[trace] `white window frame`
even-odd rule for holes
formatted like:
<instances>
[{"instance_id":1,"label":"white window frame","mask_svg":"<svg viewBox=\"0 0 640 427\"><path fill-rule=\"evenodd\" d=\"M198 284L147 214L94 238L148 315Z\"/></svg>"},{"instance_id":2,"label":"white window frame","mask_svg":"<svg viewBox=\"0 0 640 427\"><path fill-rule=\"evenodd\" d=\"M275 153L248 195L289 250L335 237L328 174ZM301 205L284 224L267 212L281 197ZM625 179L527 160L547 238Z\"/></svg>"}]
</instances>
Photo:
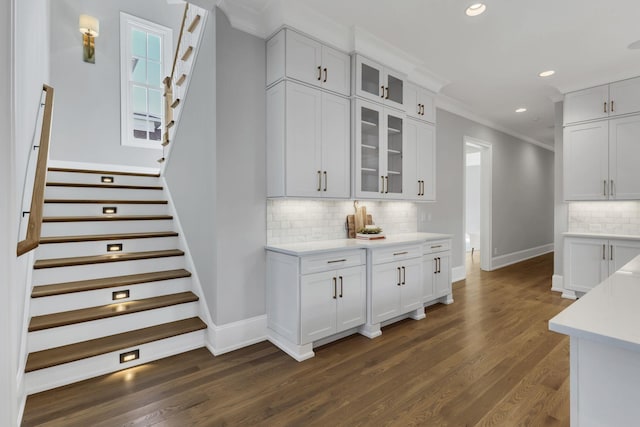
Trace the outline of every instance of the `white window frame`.
<instances>
[{"instance_id":1,"label":"white window frame","mask_svg":"<svg viewBox=\"0 0 640 427\"><path fill-rule=\"evenodd\" d=\"M134 27L160 36L162 45L162 73L161 80L170 75L173 58L173 32L170 28L120 11L120 61L121 101L121 145L128 146L155 149L162 149L162 135L157 144L151 141L142 141L133 137L133 108L130 78L130 67L132 55L131 36ZM163 99L162 104L162 117L165 117L165 108ZM164 96L163 87L161 91Z\"/></svg>"}]
</instances>

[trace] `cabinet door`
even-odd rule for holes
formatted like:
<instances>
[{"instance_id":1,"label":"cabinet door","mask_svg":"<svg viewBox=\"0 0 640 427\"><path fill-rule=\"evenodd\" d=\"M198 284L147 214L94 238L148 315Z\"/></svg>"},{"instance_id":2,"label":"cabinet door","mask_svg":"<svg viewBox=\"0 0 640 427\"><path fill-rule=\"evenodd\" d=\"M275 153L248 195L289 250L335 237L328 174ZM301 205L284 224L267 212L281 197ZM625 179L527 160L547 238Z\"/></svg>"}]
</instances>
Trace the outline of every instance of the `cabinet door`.
<instances>
[{"instance_id":1,"label":"cabinet door","mask_svg":"<svg viewBox=\"0 0 640 427\"><path fill-rule=\"evenodd\" d=\"M322 92L312 88L298 84L287 82L286 109L286 190L287 196L320 197L322 192L321 149L321 118Z\"/></svg>"},{"instance_id":2,"label":"cabinet door","mask_svg":"<svg viewBox=\"0 0 640 427\"><path fill-rule=\"evenodd\" d=\"M423 291L424 293L422 277L422 258L415 258L413 259L403 261L401 267L402 278L401 287L401 313L406 313L417 309L423 307Z\"/></svg>"},{"instance_id":3,"label":"cabinet door","mask_svg":"<svg viewBox=\"0 0 640 427\"><path fill-rule=\"evenodd\" d=\"M421 96L420 100L422 105L422 119L431 123L435 124L436 116L435 104L434 99L434 95L430 92L423 89L421 92Z\"/></svg>"},{"instance_id":4,"label":"cabinet door","mask_svg":"<svg viewBox=\"0 0 640 427\"><path fill-rule=\"evenodd\" d=\"M328 90L336 92L346 96L350 96L350 57L346 54L323 45L322 50L322 87Z\"/></svg>"},{"instance_id":5,"label":"cabinet door","mask_svg":"<svg viewBox=\"0 0 640 427\"><path fill-rule=\"evenodd\" d=\"M640 254L640 242L629 240L609 240L609 275L613 274L620 269L626 264Z\"/></svg>"},{"instance_id":6,"label":"cabinet door","mask_svg":"<svg viewBox=\"0 0 640 427\"><path fill-rule=\"evenodd\" d=\"M609 87L610 111L610 116L617 115L640 112L640 78L635 78L610 84Z\"/></svg>"},{"instance_id":7,"label":"cabinet door","mask_svg":"<svg viewBox=\"0 0 640 427\"><path fill-rule=\"evenodd\" d=\"M625 200L635 200L640 199L640 167L638 167L638 159L640 159L640 117L636 116L614 119L609 121L609 155L610 199Z\"/></svg>"},{"instance_id":8,"label":"cabinet door","mask_svg":"<svg viewBox=\"0 0 640 427\"><path fill-rule=\"evenodd\" d=\"M357 55L356 54L355 67L356 67L355 74L355 95L377 102L384 102L385 90L385 83L383 83L383 68L380 64Z\"/></svg>"},{"instance_id":9,"label":"cabinet door","mask_svg":"<svg viewBox=\"0 0 640 427\"><path fill-rule=\"evenodd\" d=\"M417 177L420 182L421 188L419 200L431 201L435 201L436 197L436 149L435 126L428 124L422 124L418 127L417 150L416 158L417 160Z\"/></svg>"},{"instance_id":10,"label":"cabinet door","mask_svg":"<svg viewBox=\"0 0 640 427\"><path fill-rule=\"evenodd\" d=\"M402 314L400 310L401 300L401 265L398 263L386 263L372 266L371 302L371 319L368 323L379 323Z\"/></svg>"},{"instance_id":11,"label":"cabinet door","mask_svg":"<svg viewBox=\"0 0 640 427\"><path fill-rule=\"evenodd\" d=\"M323 177L322 196L334 198L349 198L351 177L350 170L351 165L350 154L351 147L350 142L350 100L339 96L323 93L322 98L322 165Z\"/></svg>"},{"instance_id":12,"label":"cabinet door","mask_svg":"<svg viewBox=\"0 0 640 427\"><path fill-rule=\"evenodd\" d=\"M385 179L385 190L384 188L385 197L396 198L402 198L403 192L403 186L404 164L403 156L404 152L404 115L385 109L386 124L385 128L386 132L386 146L385 159L381 162L386 165L387 173ZM411 162L411 159L406 160Z\"/></svg>"},{"instance_id":13,"label":"cabinet door","mask_svg":"<svg viewBox=\"0 0 640 427\"><path fill-rule=\"evenodd\" d=\"M407 82L405 86L405 98L404 102L407 116L412 117L418 119L423 119L421 104L422 106L421 95L422 89L416 85L411 83Z\"/></svg>"},{"instance_id":14,"label":"cabinet door","mask_svg":"<svg viewBox=\"0 0 640 427\"><path fill-rule=\"evenodd\" d=\"M450 261L450 255L445 253L442 253L433 255L437 258L437 272L434 276L436 297L440 297L448 295L452 292L451 282Z\"/></svg>"},{"instance_id":15,"label":"cabinet door","mask_svg":"<svg viewBox=\"0 0 640 427\"><path fill-rule=\"evenodd\" d=\"M434 278L436 271L437 263L434 255L429 254L423 256L422 261L422 270L423 278L422 276L423 288L423 302L426 303L431 301L436 298L435 293L435 287Z\"/></svg>"},{"instance_id":16,"label":"cabinet door","mask_svg":"<svg viewBox=\"0 0 640 427\"><path fill-rule=\"evenodd\" d=\"M330 271L302 276L301 282L300 299L300 344L305 344L328 336L336 332L336 304L338 296L338 289L337 276L335 271Z\"/></svg>"},{"instance_id":17,"label":"cabinet door","mask_svg":"<svg viewBox=\"0 0 640 427\"><path fill-rule=\"evenodd\" d=\"M357 198L379 198L383 196L384 184L384 178L386 170L381 163L381 153L384 149L383 133L384 121L383 107L375 104L356 100L355 113L355 172L355 194Z\"/></svg>"},{"instance_id":18,"label":"cabinet door","mask_svg":"<svg viewBox=\"0 0 640 427\"><path fill-rule=\"evenodd\" d=\"M404 166L404 198L411 200L418 200L422 199L422 186L421 179L418 174L418 170L420 161L418 157L418 136L421 123L414 120L407 120L405 127L405 141Z\"/></svg>"},{"instance_id":19,"label":"cabinet door","mask_svg":"<svg viewBox=\"0 0 640 427\"><path fill-rule=\"evenodd\" d=\"M288 77L299 80L303 82L317 86L321 85L322 76L321 63L322 45L317 42L293 31L287 29L286 36L286 73Z\"/></svg>"},{"instance_id":20,"label":"cabinet door","mask_svg":"<svg viewBox=\"0 0 640 427\"><path fill-rule=\"evenodd\" d=\"M571 290L583 292L587 292L602 281L608 276L607 240L599 239L575 238L565 238L565 269L564 273L565 287Z\"/></svg>"},{"instance_id":21,"label":"cabinet door","mask_svg":"<svg viewBox=\"0 0 640 427\"><path fill-rule=\"evenodd\" d=\"M564 101L564 125L572 123L602 118L606 118L609 113L609 107L608 103L609 97L609 85L604 85L567 94L566 93Z\"/></svg>"},{"instance_id":22,"label":"cabinet door","mask_svg":"<svg viewBox=\"0 0 640 427\"><path fill-rule=\"evenodd\" d=\"M606 200L609 194L608 171L608 123L605 121L572 126L564 128L564 158L564 194L565 200Z\"/></svg>"},{"instance_id":23,"label":"cabinet door","mask_svg":"<svg viewBox=\"0 0 640 427\"><path fill-rule=\"evenodd\" d=\"M338 288L337 311L337 333L366 323L366 272L364 266L358 266L338 271Z\"/></svg>"},{"instance_id":24,"label":"cabinet door","mask_svg":"<svg viewBox=\"0 0 640 427\"><path fill-rule=\"evenodd\" d=\"M403 111L405 110L404 99L404 94L405 76L400 73L386 69L384 74L385 92L384 103L395 108L399 108Z\"/></svg>"}]
</instances>

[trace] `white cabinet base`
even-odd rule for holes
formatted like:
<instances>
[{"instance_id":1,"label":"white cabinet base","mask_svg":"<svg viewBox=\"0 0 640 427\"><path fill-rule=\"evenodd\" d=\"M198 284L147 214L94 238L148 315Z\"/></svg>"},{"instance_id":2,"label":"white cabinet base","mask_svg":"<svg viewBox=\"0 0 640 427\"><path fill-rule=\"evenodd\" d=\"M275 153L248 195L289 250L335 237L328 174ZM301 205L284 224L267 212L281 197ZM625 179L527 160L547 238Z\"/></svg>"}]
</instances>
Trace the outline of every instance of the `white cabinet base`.
<instances>
[{"instance_id":1,"label":"white cabinet base","mask_svg":"<svg viewBox=\"0 0 640 427\"><path fill-rule=\"evenodd\" d=\"M567 299L576 300L577 298L576 292L572 290L564 289L562 293L561 297Z\"/></svg>"},{"instance_id":2,"label":"white cabinet base","mask_svg":"<svg viewBox=\"0 0 640 427\"><path fill-rule=\"evenodd\" d=\"M312 358L315 356L312 343L301 345L293 343L276 332L268 328L268 340L290 356L299 362Z\"/></svg>"},{"instance_id":3,"label":"white cabinet base","mask_svg":"<svg viewBox=\"0 0 640 427\"><path fill-rule=\"evenodd\" d=\"M372 339L378 337L383 334L382 333L381 329L381 325L380 323L372 324L366 323L368 324L363 325L359 328L358 333L370 339Z\"/></svg>"}]
</instances>

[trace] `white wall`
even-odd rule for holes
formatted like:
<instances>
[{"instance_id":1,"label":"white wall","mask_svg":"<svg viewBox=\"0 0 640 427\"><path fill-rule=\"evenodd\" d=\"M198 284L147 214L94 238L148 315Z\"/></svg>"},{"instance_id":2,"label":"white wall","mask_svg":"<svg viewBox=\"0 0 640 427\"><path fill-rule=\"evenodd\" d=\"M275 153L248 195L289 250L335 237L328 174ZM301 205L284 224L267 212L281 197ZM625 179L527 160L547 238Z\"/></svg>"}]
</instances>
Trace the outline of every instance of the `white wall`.
<instances>
[{"instance_id":1,"label":"white wall","mask_svg":"<svg viewBox=\"0 0 640 427\"><path fill-rule=\"evenodd\" d=\"M264 40L232 28L224 13L217 9L216 18L216 56L217 60L216 81L217 105L216 148L217 152L216 173L217 196L216 204L217 252L217 295L214 322L218 325L265 314L265 220L266 216L265 149L266 120L265 79L266 49Z\"/></svg>"},{"instance_id":2,"label":"white wall","mask_svg":"<svg viewBox=\"0 0 640 427\"><path fill-rule=\"evenodd\" d=\"M555 204L554 213L554 276L562 276L564 267L563 264L563 240L562 233L567 231L567 204L563 201L564 197L563 192L563 101L554 104L555 112L555 123L554 136L555 144L554 179Z\"/></svg>"},{"instance_id":3,"label":"white wall","mask_svg":"<svg viewBox=\"0 0 640 427\"><path fill-rule=\"evenodd\" d=\"M493 143L493 196L492 209L493 245L498 250L494 257L553 243L553 211L554 207L553 168L554 153L444 110L437 109L437 202L430 204L420 204L418 214L420 231L449 233L454 235L452 253L454 267L464 265L463 202L464 137L467 136Z\"/></svg>"},{"instance_id":4,"label":"white wall","mask_svg":"<svg viewBox=\"0 0 640 427\"><path fill-rule=\"evenodd\" d=\"M481 181L480 152L474 152L472 153L466 153L466 161L467 159L465 179L466 183L465 192L466 201L465 208L465 222L467 234L474 234L479 236L480 232L480 202L481 190L480 185Z\"/></svg>"},{"instance_id":5,"label":"white wall","mask_svg":"<svg viewBox=\"0 0 640 427\"><path fill-rule=\"evenodd\" d=\"M56 0L51 10L51 83L56 89L56 113L52 136L51 158L59 160L150 167L158 167L156 161L160 156L160 150L121 146L120 125L120 49L119 12L123 11L174 29L174 44L177 43L177 36L181 22L184 5L155 0ZM96 64L89 64L82 61L82 35L78 30L79 14L89 14L100 19L100 33L96 41Z\"/></svg>"}]
</instances>

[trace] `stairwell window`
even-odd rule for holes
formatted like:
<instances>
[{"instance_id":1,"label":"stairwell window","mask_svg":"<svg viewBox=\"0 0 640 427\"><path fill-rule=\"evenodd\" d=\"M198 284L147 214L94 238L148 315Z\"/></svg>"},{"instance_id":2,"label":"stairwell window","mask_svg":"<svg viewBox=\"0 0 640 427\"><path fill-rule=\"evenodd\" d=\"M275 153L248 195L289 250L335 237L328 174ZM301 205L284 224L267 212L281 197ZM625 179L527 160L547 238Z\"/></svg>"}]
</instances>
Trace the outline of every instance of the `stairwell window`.
<instances>
[{"instance_id":1,"label":"stairwell window","mask_svg":"<svg viewBox=\"0 0 640 427\"><path fill-rule=\"evenodd\" d=\"M120 17L121 92L121 141L122 145L157 149L161 149L164 115L163 79L170 74L172 42L172 30L164 26L121 12Z\"/></svg>"}]
</instances>

